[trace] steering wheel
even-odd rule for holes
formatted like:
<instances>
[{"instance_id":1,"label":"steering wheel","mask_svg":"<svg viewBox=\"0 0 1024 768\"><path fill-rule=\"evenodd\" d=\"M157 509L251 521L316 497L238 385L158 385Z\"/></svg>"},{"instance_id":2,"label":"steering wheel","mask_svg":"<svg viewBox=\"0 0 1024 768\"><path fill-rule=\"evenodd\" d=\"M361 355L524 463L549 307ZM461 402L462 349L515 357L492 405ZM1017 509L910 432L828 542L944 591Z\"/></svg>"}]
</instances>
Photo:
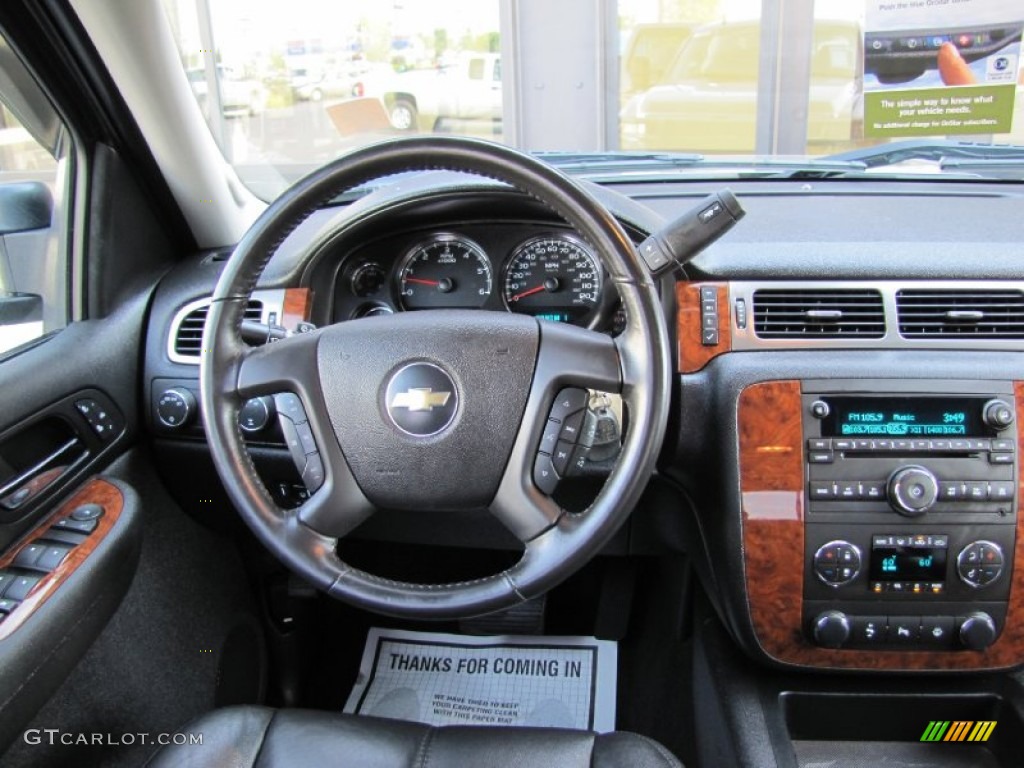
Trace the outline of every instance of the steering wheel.
<instances>
[{"instance_id":1,"label":"steering wheel","mask_svg":"<svg viewBox=\"0 0 1024 768\"><path fill-rule=\"evenodd\" d=\"M326 593L363 608L388 615L427 618L467 617L491 612L543 594L591 560L625 521L653 472L667 422L670 387L668 335L656 287L618 221L581 186L541 161L504 146L463 138L429 137L390 140L348 154L303 178L271 204L237 245L217 284L204 331L201 383L202 415L214 463L232 501L260 541L289 568ZM239 337L244 309L262 271L282 240L315 210L344 191L391 174L422 169L467 172L502 181L542 202L576 229L598 252L623 304L629 322L619 337L511 313L449 310L410 312L337 324L254 349ZM336 543L378 508L415 510L426 516L433 510L477 510L495 515L524 545L523 558L503 572L478 580L440 584L413 584L382 578L345 564L336 554ZM585 512L568 513L533 483L541 437L557 398L568 387L620 393L629 419L617 465ZM285 414L308 423L307 471L318 472L319 488L296 510L279 509L265 489L248 455L238 423L239 409L248 398L290 392L283 404Z\"/></svg>"}]
</instances>

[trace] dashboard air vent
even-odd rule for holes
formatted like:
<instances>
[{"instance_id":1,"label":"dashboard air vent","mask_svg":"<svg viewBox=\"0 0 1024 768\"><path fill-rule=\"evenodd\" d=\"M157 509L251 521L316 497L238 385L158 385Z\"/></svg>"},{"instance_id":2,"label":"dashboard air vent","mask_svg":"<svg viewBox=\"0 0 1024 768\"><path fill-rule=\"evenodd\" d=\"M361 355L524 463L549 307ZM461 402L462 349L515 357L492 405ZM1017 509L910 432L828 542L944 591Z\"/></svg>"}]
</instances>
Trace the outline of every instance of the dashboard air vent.
<instances>
[{"instance_id":1,"label":"dashboard air vent","mask_svg":"<svg viewBox=\"0 0 1024 768\"><path fill-rule=\"evenodd\" d=\"M905 289L897 292L896 297L900 334L908 338L1024 339L1024 292L1012 289L955 290Z\"/></svg>"},{"instance_id":2,"label":"dashboard air vent","mask_svg":"<svg viewBox=\"0 0 1024 768\"><path fill-rule=\"evenodd\" d=\"M174 343L174 350L177 355L199 359L202 345L202 337L205 323L209 308L209 302L195 308L182 319L176 331ZM246 320L260 321L262 317L263 302L256 300L250 300L247 305L244 316Z\"/></svg>"},{"instance_id":3,"label":"dashboard air vent","mask_svg":"<svg viewBox=\"0 0 1024 768\"><path fill-rule=\"evenodd\" d=\"M885 334L885 319L882 296L878 291L867 289L759 289L754 292L753 300L755 333L759 337L768 339L831 338L882 338Z\"/></svg>"}]
</instances>

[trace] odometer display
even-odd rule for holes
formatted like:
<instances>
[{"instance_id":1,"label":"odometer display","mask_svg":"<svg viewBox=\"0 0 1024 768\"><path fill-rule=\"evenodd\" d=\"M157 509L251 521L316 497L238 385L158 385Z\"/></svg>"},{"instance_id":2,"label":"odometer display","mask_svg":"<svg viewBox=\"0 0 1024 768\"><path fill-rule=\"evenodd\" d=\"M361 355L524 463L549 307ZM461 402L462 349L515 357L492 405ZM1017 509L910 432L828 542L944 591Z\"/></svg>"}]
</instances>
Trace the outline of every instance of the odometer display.
<instances>
[{"instance_id":1,"label":"odometer display","mask_svg":"<svg viewBox=\"0 0 1024 768\"><path fill-rule=\"evenodd\" d=\"M550 236L531 239L516 249L506 268L503 292L505 303L510 310L548 319L556 318L560 321L584 325L599 303L602 287L602 273L596 258L582 243L565 236Z\"/></svg>"},{"instance_id":2,"label":"odometer display","mask_svg":"<svg viewBox=\"0 0 1024 768\"><path fill-rule=\"evenodd\" d=\"M409 310L447 308L479 308L486 302L492 291L492 274L489 260L480 247L466 238L438 234L431 240L415 247L407 256L399 273L399 291L403 308Z\"/></svg>"}]
</instances>

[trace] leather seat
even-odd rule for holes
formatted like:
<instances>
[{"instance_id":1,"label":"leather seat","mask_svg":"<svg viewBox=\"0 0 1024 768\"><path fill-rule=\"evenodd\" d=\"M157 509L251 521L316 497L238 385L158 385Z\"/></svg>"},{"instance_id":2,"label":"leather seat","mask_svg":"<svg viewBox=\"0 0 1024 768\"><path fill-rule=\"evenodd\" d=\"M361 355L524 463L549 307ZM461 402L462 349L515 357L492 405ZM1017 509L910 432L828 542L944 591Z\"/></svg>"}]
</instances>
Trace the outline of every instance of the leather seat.
<instances>
[{"instance_id":1,"label":"leather seat","mask_svg":"<svg viewBox=\"0 0 1024 768\"><path fill-rule=\"evenodd\" d=\"M542 728L511 728L466 726L434 727L410 722L319 711L246 706L226 708L206 714L179 731L183 734L202 735L202 744L173 745L162 748L149 763L150 768L244 768L346 766L361 768L439 768L449 766L502 766L558 768L628 766L632 768L680 768L680 762L659 743L637 734L619 732L606 734Z\"/></svg>"}]
</instances>

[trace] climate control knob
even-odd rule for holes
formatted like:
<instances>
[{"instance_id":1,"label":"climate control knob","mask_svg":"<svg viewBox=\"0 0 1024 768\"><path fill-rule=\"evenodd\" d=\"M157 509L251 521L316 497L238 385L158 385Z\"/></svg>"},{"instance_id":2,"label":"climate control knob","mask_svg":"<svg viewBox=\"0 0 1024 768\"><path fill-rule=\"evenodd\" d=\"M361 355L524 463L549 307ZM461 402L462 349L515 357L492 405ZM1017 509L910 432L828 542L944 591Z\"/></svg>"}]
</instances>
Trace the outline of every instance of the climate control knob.
<instances>
[{"instance_id":1,"label":"climate control knob","mask_svg":"<svg viewBox=\"0 0 1024 768\"><path fill-rule=\"evenodd\" d=\"M818 615L813 621L813 634L816 644L826 648L839 648L849 639L851 628L849 619L843 612L835 610L829 610Z\"/></svg>"},{"instance_id":2,"label":"climate control knob","mask_svg":"<svg viewBox=\"0 0 1024 768\"><path fill-rule=\"evenodd\" d=\"M183 387L173 387L164 391L159 397L156 403L156 415L161 424L170 429L180 429L188 425L194 420L197 409L196 399L190 390Z\"/></svg>"},{"instance_id":3,"label":"climate control knob","mask_svg":"<svg viewBox=\"0 0 1024 768\"><path fill-rule=\"evenodd\" d=\"M970 650L981 651L992 645L997 635L996 625L991 616L983 612L969 614L960 627L959 635L961 643Z\"/></svg>"},{"instance_id":4,"label":"climate control knob","mask_svg":"<svg viewBox=\"0 0 1024 768\"><path fill-rule=\"evenodd\" d=\"M1012 425L1015 419L1014 409L1004 401L999 399L994 399L987 402L983 409L983 419L986 424L994 429L1001 431Z\"/></svg>"},{"instance_id":5,"label":"climate control knob","mask_svg":"<svg viewBox=\"0 0 1024 768\"><path fill-rule=\"evenodd\" d=\"M924 514L934 505L938 497L939 487L937 479L931 471L922 466L910 465L896 470L889 478L887 491L891 506L899 513L909 517L914 517Z\"/></svg>"}]
</instances>

